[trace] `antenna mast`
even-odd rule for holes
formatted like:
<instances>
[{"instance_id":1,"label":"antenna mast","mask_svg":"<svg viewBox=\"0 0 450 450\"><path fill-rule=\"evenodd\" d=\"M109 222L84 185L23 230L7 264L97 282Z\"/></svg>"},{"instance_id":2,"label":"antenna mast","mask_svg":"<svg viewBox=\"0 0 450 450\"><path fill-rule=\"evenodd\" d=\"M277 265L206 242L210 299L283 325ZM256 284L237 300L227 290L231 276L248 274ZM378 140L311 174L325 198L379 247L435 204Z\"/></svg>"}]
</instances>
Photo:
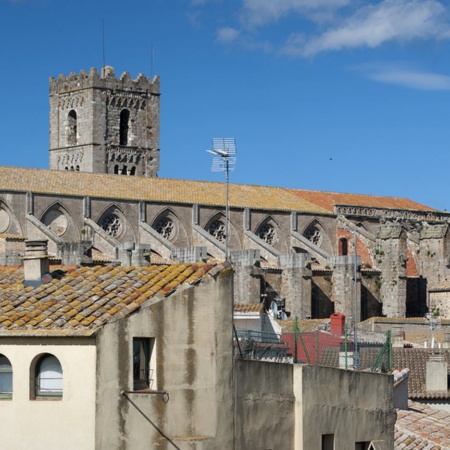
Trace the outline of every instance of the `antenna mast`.
<instances>
[{"instance_id":1,"label":"antenna mast","mask_svg":"<svg viewBox=\"0 0 450 450\"><path fill-rule=\"evenodd\" d=\"M225 259L228 260L229 256L228 246L229 236L229 172L234 171L236 162L236 143L234 138L212 138L213 149L207 151L215 155L212 162L212 172L226 172L226 206L225 241Z\"/></svg>"},{"instance_id":2,"label":"antenna mast","mask_svg":"<svg viewBox=\"0 0 450 450\"><path fill-rule=\"evenodd\" d=\"M103 70L106 66L105 47L105 21L106 20L102 19L102 55L103 59L102 66Z\"/></svg>"}]
</instances>

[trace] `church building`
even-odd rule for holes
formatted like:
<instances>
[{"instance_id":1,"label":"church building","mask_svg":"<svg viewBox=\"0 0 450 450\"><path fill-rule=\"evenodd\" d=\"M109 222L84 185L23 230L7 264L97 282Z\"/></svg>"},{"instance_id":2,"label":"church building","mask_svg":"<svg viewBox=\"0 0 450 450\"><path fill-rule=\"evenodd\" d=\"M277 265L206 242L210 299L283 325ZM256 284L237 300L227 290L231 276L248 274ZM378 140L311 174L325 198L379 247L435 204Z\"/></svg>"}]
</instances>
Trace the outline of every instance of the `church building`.
<instances>
[{"instance_id":1,"label":"church building","mask_svg":"<svg viewBox=\"0 0 450 450\"><path fill-rule=\"evenodd\" d=\"M52 262L67 265L119 264L138 267L152 264L214 259L222 262L228 255L234 270L234 299L236 303L264 303L267 309L274 301L284 305L287 312L300 318L324 318L337 311L353 317L356 297L358 321L374 316L403 317L423 316L428 310L427 289L442 282L450 272L449 214L404 198L325 192L276 187L229 184L229 227L226 226L226 197L224 183L157 178L160 161L159 137L160 129L160 81L158 76L151 80L142 74L133 80L127 72L117 78L112 67L104 67L99 75L96 69L50 79L50 170L0 167L0 264L7 266L22 266L26 240L47 240Z\"/></svg>"}]
</instances>

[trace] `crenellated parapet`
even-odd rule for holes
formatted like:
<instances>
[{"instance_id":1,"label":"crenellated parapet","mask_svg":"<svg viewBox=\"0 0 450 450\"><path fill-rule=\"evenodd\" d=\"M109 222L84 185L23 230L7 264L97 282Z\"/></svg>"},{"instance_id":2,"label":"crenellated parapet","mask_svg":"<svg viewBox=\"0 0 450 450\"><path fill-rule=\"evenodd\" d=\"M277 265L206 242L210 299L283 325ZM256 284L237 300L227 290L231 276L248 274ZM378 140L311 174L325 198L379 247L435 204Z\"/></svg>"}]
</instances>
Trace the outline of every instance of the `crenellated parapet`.
<instances>
[{"instance_id":1,"label":"crenellated parapet","mask_svg":"<svg viewBox=\"0 0 450 450\"><path fill-rule=\"evenodd\" d=\"M112 90L127 91L142 93L149 93L155 95L160 95L160 79L158 75L151 80L141 73L136 79L132 79L129 73L125 71L118 79L115 75L114 70L111 66L107 66L102 69L102 73L100 75L96 68L91 68L89 72L81 70L78 75L72 71L67 77L61 73L58 78L50 77L49 81L50 89L50 95L91 88L106 89Z\"/></svg>"}]
</instances>

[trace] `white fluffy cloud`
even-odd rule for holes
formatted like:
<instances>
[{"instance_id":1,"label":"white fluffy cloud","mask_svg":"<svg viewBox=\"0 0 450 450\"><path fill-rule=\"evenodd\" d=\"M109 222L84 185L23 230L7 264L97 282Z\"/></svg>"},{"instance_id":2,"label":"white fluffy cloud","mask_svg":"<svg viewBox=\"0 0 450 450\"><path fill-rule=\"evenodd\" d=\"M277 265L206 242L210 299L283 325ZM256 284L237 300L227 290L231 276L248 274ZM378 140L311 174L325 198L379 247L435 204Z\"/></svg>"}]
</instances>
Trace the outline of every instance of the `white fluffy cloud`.
<instances>
[{"instance_id":1,"label":"white fluffy cloud","mask_svg":"<svg viewBox=\"0 0 450 450\"><path fill-rule=\"evenodd\" d=\"M244 14L247 21L253 25L260 25L276 21L292 13L296 13L300 14L312 12L316 12L320 10L335 10L349 4L353 0L243 0Z\"/></svg>"},{"instance_id":2,"label":"white fluffy cloud","mask_svg":"<svg viewBox=\"0 0 450 450\"><path fill-rule=\"evenodd\" d=\"M229 43L235 40L239 36L240 32L234 28L230 27L225 27L217 30L217 40L220 42L225 43Z\"/></svg>"},{"instance_id":3,"label":"white fluffy cloud","mask_svg":"<svg viewBox=\"0 0 450 450\"><path fill-rule=\"evenodd\" d=\"M440 74L390 67L392 68L377 68L368 72L367 75L369 79L379 82L417 89L428 90L450 90L450 77Z\"/></svg>"},{"instance_id":4,"label":"white fluffy cloud","mask_svg":"<svg viewBox=\"0 0 450 450\"><path fill-rule=\"evenodd\" d=\"M327 30L320 35L308 38L299 34L293 34L287 41L284 52L296 56L309 56L325 51L364 47L373 48L381 45L386 42L391 41L407 42L416 39L446 39L450 37L450 27L446 19L446 10L442 4L436 0L385 0L377 4L371 4L364 7L345 20L340 26Z\"/></svg>"}]
</instances>

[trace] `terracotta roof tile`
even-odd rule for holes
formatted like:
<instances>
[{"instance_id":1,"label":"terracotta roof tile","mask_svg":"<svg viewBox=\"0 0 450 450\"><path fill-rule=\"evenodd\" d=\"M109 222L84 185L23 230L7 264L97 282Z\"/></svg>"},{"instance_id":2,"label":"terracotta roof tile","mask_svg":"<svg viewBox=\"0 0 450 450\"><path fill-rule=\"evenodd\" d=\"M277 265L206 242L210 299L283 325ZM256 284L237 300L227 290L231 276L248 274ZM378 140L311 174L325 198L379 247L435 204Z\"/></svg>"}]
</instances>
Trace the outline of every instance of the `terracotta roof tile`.
<instances>
[{"instance_id":1,"label":"terracotta roof tile","mask_svg":"<svg viewBox=\"0 0 450 450\"><path fill-rule=\"evenodd\" d=\"M405 198L369 195L317 191L293 189L289 191L299 197L322 207L330 212L334 212L334 206L339 205L360 206L376 208L399 209L426 211L435 211L435 209L429 207Z\"/></svg>"},{"instance_id":2,"label":"terracotta roof tile","mask_svg":"<svg viewBox=\"0 0 450 450\"><path fill-rule=\"evenodd\" d=\"M394 443L394 450L450 450L450 412L436 409L420 403L409 401L409 410L398 410L395 428Z\"/></svg>"},{"instance_id":3,"label":"terracotta roof tile","mask_svg":"<svg viewBox=\"0 0 450 450\"><path fill-rule=\"evenodd\" d=\"M234 312L237 313L260 313L264 310L264 306L263 302L258 304L234 304Z\"/></svg>"},{"instance_id":4,"label":"terracotta roof tile","mask_svg":"<svg viewBox=\"0 0 450 450\"><path fill-rule=\"evenodd\" d=\"M195 264L156 265L148 267L133 268L99 266L91 268L81 268L67 273L60 279L53 279L50 283L34 288L23 288L23 268L8 268L0 267L0 335L8 335L12 332L27 335L90 335L110 320L130 314L159 292L159 298L165 298L183 283L197 282L215 269L223 270L225 264L199 262Z\"/></svg>"},{"instance_id":5,"label":"terracotta roof tile","mask_svg":"<svg viewBox=\"0 0 450 450\"><path fill-rule=\"evenodd\" d=\"M199 204L217 206L224 206L226 202L224 184L213 182L137 177L119 177L115 175L19 168L15 167L0 167L0 176L3 190L22 192L31 191L36 193L98 197L119 199L142 200L169 203ZM289 210L327 214L334 214L334 205L344 205L427 211L437 210L405 198L327 192L251 185L229 184L229 206L242 208L250 206L256 209ZM94 261L105 262L105 256L99 252L93 251ZM157 255L151 255L152 262L160 263L168 260L159 261ZM114 190L110 189L114 182Z\"/></svg>"},{"instance_id":6,"label":"terracotta roof tile","mask_svg":"<svg viewBox=\"0 0 450 450\"><path fill-rule=\"evenodd\" d=\"M156 178L136 177L120 177L116 175L84 173L80 172L56 171L10 167L0 167L0 178L2 182L2 190L21 192L31 191L36 193L98 197L116 199L144 200L168 203L196 203L205 205L224 206L226 202L226 195L224 183ZM246 207L250 205L257 209L286 210L294 210L327 214L329 211L307 200L296 196L284 188L230 184L229 189L229 204L233 207ZM114 189L110 188L114 183Z\"/></svg>"}]
</instances>

